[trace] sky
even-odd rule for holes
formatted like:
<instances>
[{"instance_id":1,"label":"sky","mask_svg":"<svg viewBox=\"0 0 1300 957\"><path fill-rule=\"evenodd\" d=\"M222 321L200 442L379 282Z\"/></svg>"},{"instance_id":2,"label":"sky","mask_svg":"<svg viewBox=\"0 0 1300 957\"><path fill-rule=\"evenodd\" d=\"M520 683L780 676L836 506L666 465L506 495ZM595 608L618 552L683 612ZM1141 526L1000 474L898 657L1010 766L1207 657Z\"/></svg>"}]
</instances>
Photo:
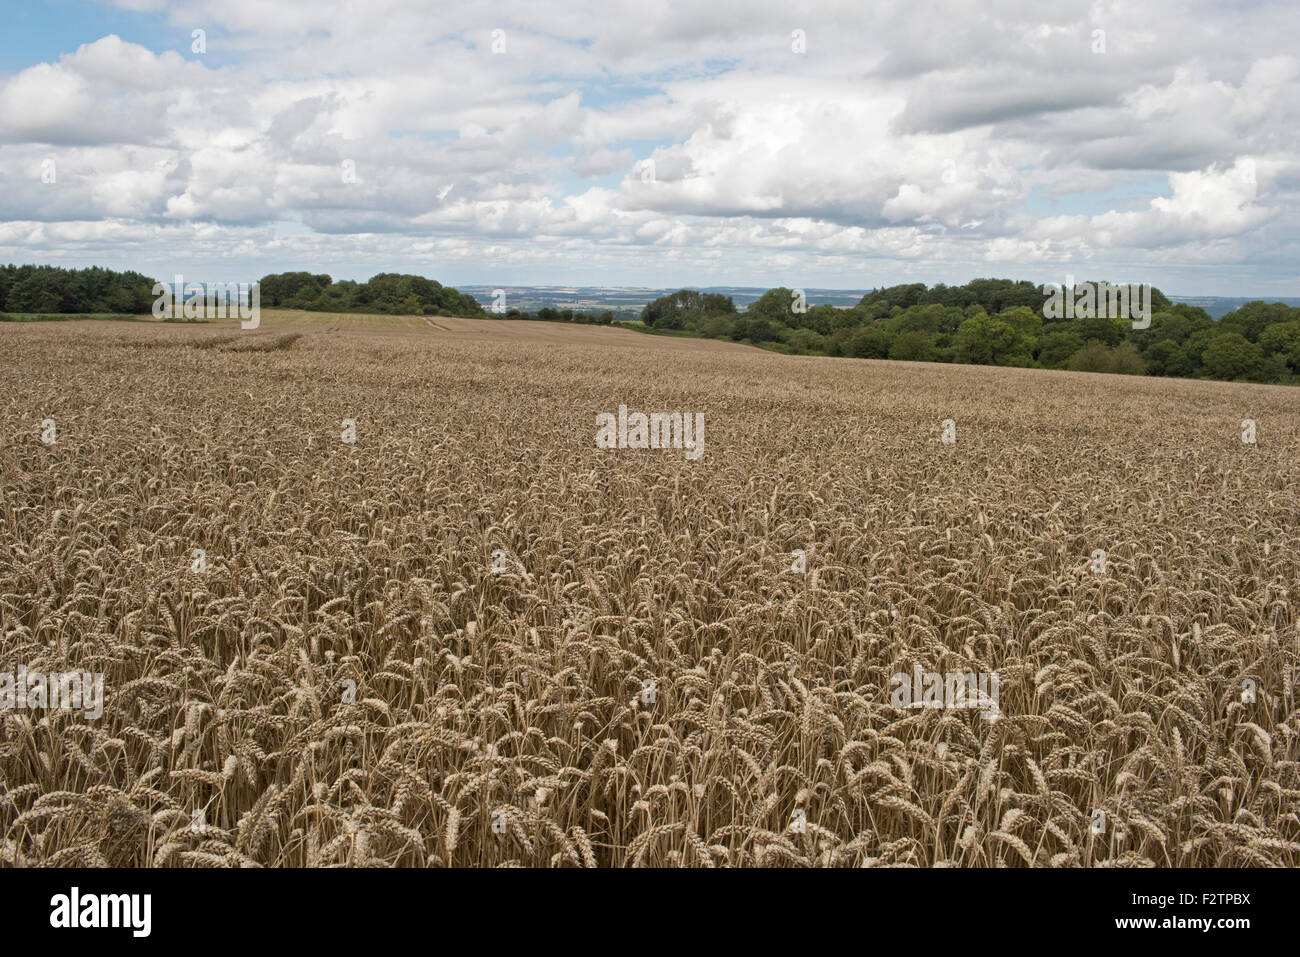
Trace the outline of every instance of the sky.
<instances>
[{"instance_id":1,"label":"sky","mask_svg":"<svg viewBox=\"0 0 1300 957\"><path fill-rule=\"evenodd\" d=\"M763 0L419 3L402 0L181 0L0 2L0 261L135 269L155 277L232 281L296 269L361 281L380 271L414 272L448 284L872 288L906 282L957 283L988 276L1062 283L1069 277L1152 283L1172 295L1300 296L1300 65L1300 3L918 0L796 4Z\"/></svg>"}]
</instances>

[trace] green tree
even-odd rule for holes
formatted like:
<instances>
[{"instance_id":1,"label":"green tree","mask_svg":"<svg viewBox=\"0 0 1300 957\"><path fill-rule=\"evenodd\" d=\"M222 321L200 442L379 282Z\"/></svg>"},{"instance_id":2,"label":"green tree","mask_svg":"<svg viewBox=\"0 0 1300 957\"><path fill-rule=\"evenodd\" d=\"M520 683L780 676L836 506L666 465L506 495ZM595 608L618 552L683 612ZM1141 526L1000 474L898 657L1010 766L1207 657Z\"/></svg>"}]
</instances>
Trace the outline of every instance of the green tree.
<instances>
[{"instance_id":1,"label":"green tree","mask_svg":"<svg viewBox=\"0 0 1300 957\"><path fill-rule=\"evenodd\" d=\"M262 302L264 306L306 309L311 311L374 312L394 314L439 315L475 317L484 315L481 305L471 296L422 276L388 273L378 274L362 285L352 281L333 283L330 276L323 274L315 275L304 272L265 275L260 281Z\"/></svg>"},{"instance_id":2,"label":"green tree","mask_svg":"<svg viewBox=\"0 0 1300 957\"><path fill-rule=\"evenodd\" d=\"M800 313L794 310L800 301L796 291L785 287L777 287L767 291L754 302L749 305L745 311L745 315L752 318L759 318L794 328L803 325L808 312ZM803 308L808 308L805 300Z\"/></svg>"},{"instance_id":3,"label":"green tree","mask_svg":"<svg viewBox=\"0 0 1300 957\"><path fill-rule=\"evenodd\" d=\"M1068 325L1069 330L1073 332L1086 342L1092 340L1100 341L1108 346L1117 345L1123 338L1123 324L1128 324L1130 320L1117 320L1106 317L1091 317L1087 318L1078 318Z\"/></svg>"},{"instance_id":4,"label":"green tree","mask_svg":"<svg viewBox=\"0 0 1300 957\"><path fill-rule=\"evenodd\" d=\"M933 362L936 354L933 337L922 331L903 331L895 336L888 352L888 358L896 360Z\"/></svg>"},{"instance_id":5,"label":"green tree","mask_svg":"<svg viewBox=\"0 0 1300 957\"><path fill-rule=\"evenodd\" d=\"M1225 315L1219 320L1219 327L1222 332L1235 332L1254 342L1258 341L1265 329L1271 325L1290 322L1300 319L1300 308L1290 307L1281 302L1267 303L1260 301L1252 301Z\"/></svg>"},{"instance_id":6,"label":"green tree","mask_svg":"<svg viewBox=\"0 0 1300 957\"><path fill-rule=\"evenodd\" d=\"M957 330L954 345L954 359L959 362L973 364L990 364L1012 366L1031 366L1034 344L1033 336L1028 332L1023 321L985 314L966 319Z\"/></svg>"},{"instance_id":7,"label":"green tree","mask_svg":"<svg viewBox=\"0 0 1300 957\"><path fill-rule=\"evenodd\" d=\"M794 351L806 354L817 354L824 351L825 337L810 329L800 328L791 331L787 341Z\"/></svg>"},{"instance_id":8,"label":"green tree","mask_svg":"<svg viewBox=\"0 0 1300 957\"><path fill-rule=\"evenodd\" d=\"M1187 376L1191 374L1193 365L1180 345L1172 339L1162 339L1146 348L1141 354L1149 374L1157 376Z\"/></svg>"},{"instance_id":9,"label":"green tree","mask_svg":"<svg viewBox=\"0 0 1300 957\"><path fill-rule=\"evenodd\" d=\"M823 336L851 322L846 316L848 311L839 309L832 305L826 304L820 304L809 308L808 312L800 317L799 327L809 329Z\"/></svg>"},{"instance_id":10,"label":"green tree","mask_svg":"<svg viewBox=\"0 0 1300 957\"><path fill-rule=\"evenodd\" d=\"M1293 320L1266 326L1259 336L1259 344L1266 358L1280 356L1291 372L1300 372L1300 321Z\"/></svg>"},{"instance_id":11,"label":"green tree","mask_svg":"<svg viewBox=\"0 0 1300 957\"><path fill-rule=\"evenodd\" d=\"M999 312L998 317L1032 339L1036 338L1041 331L1043 324L1043 319L1041 313L1023 306L1018 306Z\"/></svg>"},{"instance_id":12,"label":"green tree","mask_svg":"<svg viewBox=\"0 0 1300 957\"><path fill-rule=\"evenodd\" d=\"M1070 357L1068 368L1073 371L1098 372L1134 375L1144 375L1145 365L1135 345L1126 341L1113 349L1094 339Z\"/></svg>"},{"instance_id":13,"label":"green tree","mask_svg":"<svg viewBox=\"0 0 1300 957\"><path fill-rule=\"evenodd\" d=\"M24 276L17 281L10 292L6 304L9 311L21 313L31 313L52 314L61 312L62 298L59 277L52 269L38 269Z\"/></svg>"},{"instance_id":14,"label":"green tree","mask_svg":"<svg viewBox=\"0 0 1300 957\"><path fill-rule=\"evenodd\" d=\"M1227 332L1214 337L1202 353L1202 366L1206 374L1214 379L1260 381L1266 377L1266 369L1263 352L1260 346L1239 333Z\"/></svg>"},{"instance_id":15,"label":"green tree","mask_svg":"<svg viewBox=\"0 0 1300 957\"><path fill-rule=\"evenodd\" d=\"M1103 343L1095 339L1089 342L1070 357L1067 366L1071 371L1092 372L1110 372L1112 368L1111 350Z\"/></svg>"},{"instance_id":16,"label":"green tree","mask_svg":"<svg viewBox=\"0 0 1300 957\"><path fill-rule=\"evenodd\" d=\"M1111 350L1111 372L1118 374L1133 375L1144 375L1146 371L1145 364L1136 346L1130 342L1123 342Z\"/></svg>"},{"instance_id":17,"label":"green tree","mask_svg":"<svg viewBox=\"0 0 1300 957\"><path fill-rule=\"evenodd\" d=\"M856 329L849 336L844 348L847 355L858 358L869 358L882 359L888 357L890 346L890 340L888 334L878 325L874 324Z\"/></svg>"},{"instance_id":18,"label":"green tree","mask_svg":"<svg viewBox=\"0 0 1300 957\"><path fill-rule=\"evenodd\" d=\"M1130 329L1126 337L1135 343L1139 349L1144 351L1153 344L1167 339L1184 348L1188 339L1194 332L1207 330L1220 331L1218 326L1203 309L1179 303L1163 310L1155 312L1147 329Z\"/></svg>"},{"instance_id":19,"label":"green tree","mask_svg":"<svg viewBox=\"0 0 1300 957\"><path fill-rule=\"evenodd\" d=\"M668 329L683 329L694 320L716 316L737 314L732 298L719 294L711 294L689 289L683 289L654 300L642 308L641 319L646 325Z\"/></svg>"},{"instance_id":20,"label":"green tree","mask_svg":"<svg viewBox=\"0 0 1300 957\"><path fill-rule=\"evenodd\" d=\"M723 315L716 315L705 318L699 326L699 330L702 335L709 338L730 338L733 320Z\"/></svg>"},{"instance_id":21,"label":"green tree","mask_svg":"<svg viewBox=\"0 0 1300 957\"><path fill-rule=\"evenodd\" d=\"M1084 340L1074 333L1058 329L1043 336L1039 342L1038 362L1041 367L1052 369L1061 369L1065 368L1071 356L1085 345Z\"/></svg>"}]
</instances>

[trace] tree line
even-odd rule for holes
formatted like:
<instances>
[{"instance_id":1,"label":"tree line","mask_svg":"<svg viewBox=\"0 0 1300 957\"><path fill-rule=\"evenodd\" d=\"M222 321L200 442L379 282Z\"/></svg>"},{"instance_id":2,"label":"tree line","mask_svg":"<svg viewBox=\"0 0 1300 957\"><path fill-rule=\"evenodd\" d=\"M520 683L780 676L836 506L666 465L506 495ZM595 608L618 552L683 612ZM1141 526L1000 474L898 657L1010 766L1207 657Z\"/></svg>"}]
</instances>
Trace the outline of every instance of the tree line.
<instances>
[{"instance_id":1,"label":"tree line","mask_svg":"<svg viewBox=\"0 0 1300 957\"><path fill-rule=\"evenodd\" d=\"M548 307L542 307L535 313L512 308L501 314L488 314L493 318L562 322L598 325L611 325L615 319L614 314L611 310L599 311L582 311L569 308L559 309Z\"/></svg>"},{"instance_id":2,"label":"tree line","mask_svg":"<svg viewBox=\"0 0 1300 957\"><path fill-rule=\"evenodd\" d=\"M53 266L19 265L0 265L0 313L31 314L101 314L136 315L150 312L155 298L153 294L154 280L133 271L120 272L98 267L71 269Z\"/></svg>"},{"instance_id":3,"label":"tree line","mask_svg":"<svg viewBox=\"0 0 1300 957\"><path fill-rule=\"evenodd\" d=\"M381 273L363 283L347 280L334 282L329 275L304 272L289 272L264 276L260 281L261 306L327 312L478 317L484 315L482 307L473 297L424 277L405 274Z\"/></svg>"},{"instance_id":4,"label":"tree line","mask_svg":"<svg viewBox=\"0 0 1300 957\"><path fill-rule=\"evenodd\" d=\"M1300 309L1280 303L1250 302L1215 322L1203 308L1172 302L1157 289L1151 290L1149 327L1135 330L1130 319L1098 317L1045 318L1046 287L1026 281L979 279L961 286L906 284L871 291L852 308L803 304L800 292L782 287L769 290L741 313L727 296L682 290L652 301L642 310L642 321L648 328L749 343L791 354L995 365L1279 383L1300 383Z\"/></svg>"},{"instance_id":5,"label":"tree line","mask_svg":"<svg viewBox=\"0 0 1300 957\"><path fill-rule=\"evenodd\" d=\"M329 275L292 272L264 276L260 282L262 305L273 308L301 309L311 311L380 313L399 315L431 315L513 319L607 325L614 321L614 313L544 307L533 313L513 308L502 313L486 310L474 297L420 276L386 273L377 275L365 283L346 281L333 282Z\"/></svg>"},{"instance_id":6,"label":"tree line","mask_svg":"<svg viewBox=\"0 0 1300 957\"><path fill-rule=\"evenodd\" d=\"M535 313L513 309L500 315L486 311L474 297L422 276L382 272L363 283L346 280L335 282L330 275L305 272L286 272L264 276L260 281L261 306L324 312L504 318L608 325L614 321L614 313L543 307ZM140 315L152 312L156 280L135 272L119 272L105 268L71 269L54 266L0 266L0 320L8 313L31 315L82 314Z\"/></svg>"}]
</instances>

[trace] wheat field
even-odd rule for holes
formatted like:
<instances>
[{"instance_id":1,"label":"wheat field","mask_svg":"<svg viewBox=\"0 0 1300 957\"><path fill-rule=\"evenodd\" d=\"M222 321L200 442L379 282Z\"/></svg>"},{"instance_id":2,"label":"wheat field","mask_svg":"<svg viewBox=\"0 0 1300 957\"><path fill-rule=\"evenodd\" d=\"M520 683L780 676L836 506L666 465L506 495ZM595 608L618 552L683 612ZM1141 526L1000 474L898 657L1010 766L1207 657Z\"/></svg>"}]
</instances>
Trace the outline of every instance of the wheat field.
<instances>
[{"instance_id":1,"label":"wheat field","mask_svg":"<svg viewBox=\"0 0 1300 957\"><path fill-rule=\"evenodd\" d=\"M366 320L281 314L244 333L237 326L78 322L0 326L0 672L103 673L104 715L13 707L0 713L0 861L5 866L1178 866L1300 865L1300 725L1296 712L1300 392L1274 387L976 367L785 357L721 343L659 338L616 329L450 319ZM596 448L596 415L618 408L703 413L706 452ZM999 712L893 706L890 676L915 671L997 673Z\"/></svg>"}]
</instances>

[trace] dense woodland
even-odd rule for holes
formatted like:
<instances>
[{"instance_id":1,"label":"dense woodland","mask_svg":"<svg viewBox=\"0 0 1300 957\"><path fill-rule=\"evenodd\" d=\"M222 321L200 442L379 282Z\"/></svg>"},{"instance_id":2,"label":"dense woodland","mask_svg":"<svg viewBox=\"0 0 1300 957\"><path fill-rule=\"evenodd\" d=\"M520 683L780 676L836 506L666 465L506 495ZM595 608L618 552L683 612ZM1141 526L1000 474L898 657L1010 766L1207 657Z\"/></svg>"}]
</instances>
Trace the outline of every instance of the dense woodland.
<instances>
[{"instance_id":1,"label":"dense woodland","mask_svg":"<svg viewBox=\"0 0 1300 957\"><path fill-rule=\"evenodd\" d=\"M260 280L261 306L268 308L287 308L314 311L405 315L482 316L485 312L473 297L424 277L403 274L381 273L363 283L347 280L335 282L327 275L302 272L267 275Z\"/></svg>"},{"instance_id":2,"label":"dense woodland","mask_svg":"<svg viewBox=\"0 0 1300 957\"><path fill-rule=\"evenodd\" d=\"M135 272L119 272L98 267L77 270L50 266L22 265L0 265L0 316L7 312L18 314L142 314L150 312L154 301L153 288L156 281Z\"/></svg>"},{"instance_id":3,"label":"dense woodland","mask_svg":"<svg viewBox=\"0 0 1300 957\"><path fill-rule=\"evenodd\" d=\"M534 313L512 309L500 315L486 310L471 296L422 277L412 275L380 274L361 284L349 281L332 282L330 276L297 272L268 275L260 281L262 306L274 308L294 308L315 311L380 313L402 315L433 315L501 318L598 324L611 324L614 318L612 311L598 313L545 307Z\"/></svg>"},{"instance_id":4,"label":"dense woodland","mask_svg":"<svg viewBox=\"0 0 1300 957\"><path fill-rule=\"evenodd\" d=\"M685 289L653 301L643 309L642 321L652 329L747 342L787 353L866 358L998 365L1280 383L1300 383L1300 309L1279 303L1251 302L1215 321L1202 308L1172 303L1156 288L1151 291L1152 315L1149 329L1134 329L1128 319L1095 318L1049 319L1044 317L1045 288L1026 281L979 279L962 286L901 285L872 291L851 309L810 304L804 312L795 311L796 293L784 287L770 290L740 313L729 298Z\"/></svg>"}]
</instances>

